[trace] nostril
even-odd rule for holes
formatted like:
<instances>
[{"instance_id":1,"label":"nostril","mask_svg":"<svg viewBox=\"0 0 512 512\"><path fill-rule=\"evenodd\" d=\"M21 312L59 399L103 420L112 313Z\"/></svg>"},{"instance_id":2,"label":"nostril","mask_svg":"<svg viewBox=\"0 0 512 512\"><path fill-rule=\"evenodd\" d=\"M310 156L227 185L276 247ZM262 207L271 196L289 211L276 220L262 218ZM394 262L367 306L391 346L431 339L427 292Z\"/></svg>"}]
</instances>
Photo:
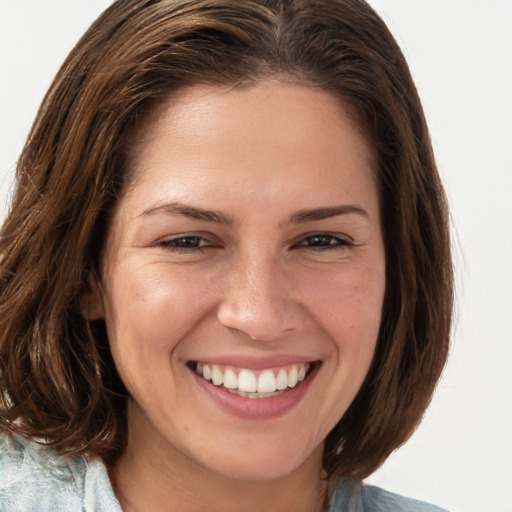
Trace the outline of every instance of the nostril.
<instances>
[{"instance_id":1,"label":"nostril","mask_svg":"<svg viewBox=\"0 0 512 512\"><path fill-rule=\"evenodd\" d=\"M235 304L225 302L221 304L217 312L217 319L221 325L239 334L243 334L254 341L273 341L282 337L286 334L299 329L300 317L297 311L293 311L293 306L289 305L282 305L282 307L276 307L276 305L253 303L240 306Z\"/></svg>"}]
</instances>

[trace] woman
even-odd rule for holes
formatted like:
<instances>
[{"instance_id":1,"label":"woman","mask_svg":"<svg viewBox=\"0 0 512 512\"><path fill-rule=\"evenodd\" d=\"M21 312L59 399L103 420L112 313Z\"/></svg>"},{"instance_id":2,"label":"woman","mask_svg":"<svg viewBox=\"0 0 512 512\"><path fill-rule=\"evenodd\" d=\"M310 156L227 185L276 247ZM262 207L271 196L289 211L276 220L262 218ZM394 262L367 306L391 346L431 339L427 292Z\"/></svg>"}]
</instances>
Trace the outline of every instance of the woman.
<instances>
[{"instance_id":1,"label":"woman","mask_svg":"<svg viewBox=\"0 0 512 512\"><path fill-rule=\"evenodd\" d=\"M382 21L364 1L204 0L156 1L116 1L85 34L62 67L44 101L19 162L15 197L2 231L0 347L1 411L0 505L2 510L186 510L297 510L438 510L360 483L412 434L426 408L447 357L451 314L452 282L446 207L421 106L402 54Z\"/></svg>"}]
</instances>

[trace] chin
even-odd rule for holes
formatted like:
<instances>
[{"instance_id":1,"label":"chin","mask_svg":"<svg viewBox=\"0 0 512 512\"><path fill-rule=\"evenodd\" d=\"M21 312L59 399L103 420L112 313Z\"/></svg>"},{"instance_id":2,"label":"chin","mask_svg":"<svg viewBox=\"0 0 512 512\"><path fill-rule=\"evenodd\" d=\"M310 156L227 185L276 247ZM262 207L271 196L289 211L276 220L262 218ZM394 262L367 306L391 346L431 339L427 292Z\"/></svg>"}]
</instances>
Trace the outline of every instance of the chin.
<instances>
[{"instance_id":1,"label":"chin","mask_svg":"<svg viewBox=\"0 0 512 512\"><path fill-rule=\"evenodd\" d=\"M308 451L303 450L307 444L289 436L285 439L265 438L265 436L253 435L252 440L245 440L230 446L226 446L223 450L207 458L203 456L203 466L209 467L211 471L227 479L243 482L265 482L281 479L308 467L310 471L321 471L323 452L323 443Z\"/></svg>"}]
</instances>

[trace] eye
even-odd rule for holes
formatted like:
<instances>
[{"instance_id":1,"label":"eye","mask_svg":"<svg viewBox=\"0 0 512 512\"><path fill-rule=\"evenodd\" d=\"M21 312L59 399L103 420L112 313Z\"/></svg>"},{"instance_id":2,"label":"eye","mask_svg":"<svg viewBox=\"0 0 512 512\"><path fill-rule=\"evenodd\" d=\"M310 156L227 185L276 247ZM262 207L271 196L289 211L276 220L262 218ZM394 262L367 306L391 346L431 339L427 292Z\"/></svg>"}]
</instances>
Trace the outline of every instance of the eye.
<instances>
[{"instance_id":1,"label":"eye","mask_svg":"<svg viewBox=\"0 0 512 512\"><path fill-rule=\"evenodd\" d=\"M206 238L206 237L198 235L180 235L175 237L164 239L158 242L158 245L173 250L185 252L190 251L200 251L208 247L213 247L216 245Z\"/></svg>"},{"instance_id":2,"label":"eye","mask_svg":"<svg viewBox=\"0 0 512 512\"><path fill-rule=\"evenodd\" d=\"M353 245L352 242L337 235L326 233L316 233L307 236L298 241L294 246L297 247L301 247L310 248L314 250L324 250L337 249Z\"/></svg>"}]
</instances>

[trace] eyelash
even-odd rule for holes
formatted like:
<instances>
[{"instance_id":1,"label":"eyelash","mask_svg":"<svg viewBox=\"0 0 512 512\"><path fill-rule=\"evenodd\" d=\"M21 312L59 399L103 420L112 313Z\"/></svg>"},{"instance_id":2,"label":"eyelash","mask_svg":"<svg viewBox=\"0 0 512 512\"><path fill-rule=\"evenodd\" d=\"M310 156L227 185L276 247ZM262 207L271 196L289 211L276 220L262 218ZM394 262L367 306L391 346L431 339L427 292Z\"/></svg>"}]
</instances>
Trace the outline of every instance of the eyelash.
<instances>
[{"instance_id":1,"label":"eyelash","mask_svg":"<svg viewBox=\"0 0 512 512\"><path fill-rule=\"evenodd\" d=\"M307 236L301 239L298 243L294 244L294 247L305 247L311 250L318 251L339 250L354 245L353 243L345 238L329 233L314 233ZM304 242L313 239L322 239L328 243L324 245L322 244L314 245L305 245Z\"/></svg>"},{"instance_id":2,"label":"eyelash","mask_svg":"<svg viewBox=\"0 0 512 512\"><path fill-rule=\"evenodd\" d=\"M307 235L292 245L292 248L303 248L313 251L323 251L338 250L355 245L351 241L334 234L321 232ZM161 240L158 245L175 252L191 253L192 252L202 252L206 249L220 247L210 241L206 237L199 235L181 235L174 238ZM322 240L328 243L321 243L315 244L311 243L315 238L318 242ZM206 242L203 246L200 244ZM306 244L307 240L310 243Z\"/></svg>"},{"instance_id":3,"label":"eyelash","mask_svg":"<svg viewBox=\"0 0 512 512\"><path fill-rule=\"evenodd\" d=\"M176 252L182 252L186 253L195 252L202 252L207 248L218 247L210 242L206 237L199 235L182 235L171 239L166 239L158 242L158 246L159 245ZM186 245L192 241L198 242L198 245L197 245ZM199 245L200 243L204 242L204 241L208 242L204 245ZM183 243L183 245L179 244Z\"/></svg>"}]
</instances>

